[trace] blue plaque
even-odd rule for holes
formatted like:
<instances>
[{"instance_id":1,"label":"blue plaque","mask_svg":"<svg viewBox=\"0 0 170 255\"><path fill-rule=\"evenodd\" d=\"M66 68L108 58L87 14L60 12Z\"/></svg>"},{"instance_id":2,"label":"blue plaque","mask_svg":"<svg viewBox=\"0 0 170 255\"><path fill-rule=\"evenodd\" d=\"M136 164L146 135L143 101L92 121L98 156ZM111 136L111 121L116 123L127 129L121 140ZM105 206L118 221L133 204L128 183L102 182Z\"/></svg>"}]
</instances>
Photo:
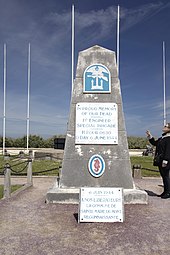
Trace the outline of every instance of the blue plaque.
<instances>
[{"instance_id":1,"label":"blue plaque","mask_svg":"<svg viewBox=\"0 0 170 255\"><path fill-rule=\"evenodd\" d=\"M86 68L86 69L84 72L84 87L83 92L86 93L110 93L111 91L111 83L110 72L107 67L101 64L93 64Z\"/></svg>"}]
</instances>

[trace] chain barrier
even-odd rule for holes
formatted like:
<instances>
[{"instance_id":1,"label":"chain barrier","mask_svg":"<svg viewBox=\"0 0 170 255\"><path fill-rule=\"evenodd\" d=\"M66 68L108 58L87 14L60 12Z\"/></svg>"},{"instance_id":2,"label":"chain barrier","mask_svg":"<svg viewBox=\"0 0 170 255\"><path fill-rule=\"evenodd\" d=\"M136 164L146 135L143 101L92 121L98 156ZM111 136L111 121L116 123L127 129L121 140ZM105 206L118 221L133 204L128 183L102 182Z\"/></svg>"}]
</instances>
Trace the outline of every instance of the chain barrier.
<instances>
[{"instance_id":1,"label":"chain barrier","mask_svg":"<svg viewBox=\"0 0 170 255\"><path fill-rule=\"evenodd\" d=\"M145 168L141 167L142 170L146 170L154 172L158 172L160 171L155 169Z\"/></svg>"},{"instance_id":2,"label":"chain barrier","mask_svg":"<svg viewBox=\"0 0 170 255\"><path fill-rule=\"evenodd\" d=\"M20 156L18 155L10 155L10 158L11 156L13 160L18 159L16 160L20 160Z\"/></svg>"},{"instance_id":3,"label":"chain barrier","mask_svg":"<svg viewBox=\"0 0 170 255\"><path fill-rule=\"evenodd\" d=\"M32 186L33 184L32 179L32 175L36 175L45 173L46 172L51 172L55 170L58 170L58 172L55 172L55 175L57 175L57 181L59 184L60 178L60 174L59 170L61 167L60 165L54 168L48 169L43 170L35 172L32 172L32 158L27 159L29 160L21 160L23 161L16 164L11 165L8 163L7 163L3 166L5 167L0 169L4 171L0 171L0 175L4 174L4 188L3 197L6 198L10 198L11 196L11 176L12 174L16 176L27 176L27 187ZM19 169L14 170L14 167L16 167L23 165L24 163L24 165L21 170L18 170L22 167L17 168Z\"/></svg>"},{"instance_id":4,"label":"chain barrier","mask_svg":"<svg viewBox=\"0 0 170 255\"><path fill-rule=\"evenodd\" d=\"M25 163L29 161L27 160L25 161L23 161L19 163L13 165L10 167L14 167Z\"/></svg>"},{"instance_id":5,"label":"chain barrier","mask_svg":"<svg viewBox=\"0 0 170 255\"><path fill-rule=\"evenodd\" d=\"M21 162L19 163L14 165L10 165L11 172L14 173L16 174L14 175L20 175L24 176L22 175L27 175L27 173L23 171L28 167L29 161L23 161L25 162ZM51 172L55 170L59 170L61 167L62 166L58 166L58 167L50 169L43 170L34 172L32 174L34 175L43 173L47 172ZM17 170L17 171L12 168L20 165L23 164L25 164L26 162L26 164L21 170ZM0 175L3 175L4 173L4 168L5 167L1 168L0 169L1 170L3 170L3 171L0 171Z\"/></svg>"},{"instance_id":6,"label":"chain barrier","mask_svg":"<svg viewBox=\"0 0 170 255\"><path fill-rule=\"evenodd\" d=\"M13 160L17 160L17 162L19 163L14 164L10 166L11 170L11 172L15 173L15 175L25 175L28 173L23 173L25 169L26 169L28 165L28 160L26 156L24 160L24 158L20 158L20 156L16 155L18 156L12 156L12 162ZM53 156L52 155L47 153L46 155L41 155L36 158L39 159L49 157L49 158L61 161L62 160L57 157ZM52 171L57 170L58 170L62 167L60 165L59 167L51 169L39 171L37 172L33 172L34 175L43 173ZM24 169L22 169L18 171L14 170L14 167L16 167L20 165L24 164L27 163L23 168ZM0 175L3 175L4 173L4 167L0 168ZM22 160L22 161L23 162L18 162L19 161Z\"/></svg>"},{"instance_id":7,"label":"chain barrier","mask_svg":"<svg viewBox=\"0 0 170 255\"><path fill-rule=\"evenodd\" d=\"M59 167L57 168L55 168L47 170L42 170L38 172L33 172L33 175L42 173L49 172L55 170L59 170L61 168Z\"/></svg>"},{"instance_id":8,"label":"chain barrier","mask_svg":"<svg viewBox=\"0 0 170 255\"><path fill-rule=\"evenodd\" d=\"M28 165L28 161L27 163L22 170L16 171L13 169L12 168L13 166L10 167L11 171L12 172L16 174L22 173L27 167ZM20 165L19 163L18 165ZM25 162L24 161L24 163L25 163ZM15 164L15 166L16 166L16 165Z\"/></svg>"},{"instance_id":9,"label":"chain barrier","mask_svg":"<svg viewBox=\"0 0 170 255\"><path fill-rule=\"evenodd\" d=\"M144 167L143 167L139 164L134 164L133 167L133 169L142 170L146 170L154 172L158 172L160 171L156 169L152 169Z\"/></svg>"},{"instance_id":10,"label":"chain barrier","mask_svg":"<svg viewBox=\"0 0 170 255\"><path fill-rule=\"evenodd\" d=\"M40 159L45 158L43 159L48 158L59 160L61 160L61 158L53 156L54 155L47 154L45 155L38 155L34 157L35 161L36 159Z\"/></svg>"}]
</instances>

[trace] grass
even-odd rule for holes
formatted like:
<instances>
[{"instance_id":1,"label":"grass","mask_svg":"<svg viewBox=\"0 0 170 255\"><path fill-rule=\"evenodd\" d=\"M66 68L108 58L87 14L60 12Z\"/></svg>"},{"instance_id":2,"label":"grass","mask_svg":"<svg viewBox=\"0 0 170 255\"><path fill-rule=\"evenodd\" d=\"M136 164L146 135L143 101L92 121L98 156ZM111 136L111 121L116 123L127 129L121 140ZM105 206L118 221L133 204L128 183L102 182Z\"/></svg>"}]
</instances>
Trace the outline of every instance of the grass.
<instances>
[{"instance_id":1,"label":"grass","mask_svg":"<svg viewBox=\"0 0 170 255\"><path fill-rule=\"evenodd\" d=\"M56 168L60 168L58 167L62 164L61 163L56 161L50 160L35 160L37 161L33 161L32 170L34 174L35 172L35 174L40 171L48 170ZM56 175L60 172L58 171L60 170L56 169L49 172L46 172L39 175Z\"/></svg>"},{"instance_id":2,"label":"grass","mask_svg":"<svg viewBox=\"0 0 170 255\"><path fill-rule=\"evenodd\" d=\"M57 168L60 166L60 162L49 160L36 160L34 161L33 162L32 169L34 174L37 175L54 175L56 176L59 172L60 171L56 169L52 171L39 174L37 174L37 172L50 169ZM148 156L133 156L130 158L132 167L134 164L141 165L142 168L152 169L154 170L158 170L158 168L154 166L153 165L153 158ZM5 161L1 155L0 158L0 174L4 168L5 163L9 163L14 171L18 172L22 170L26 165L27 164L23 162L23 164L19 165L15 165L17 164L21 162L22 161L16 161L14 160L16 159L11 157L9 161ZM153 172L148 170L142 169L142 176L151 177L160 176L159 173L160 172ZM12 192L13 192L21 187L21 185L12 185ZM3 196L3 185L0 185L0 200ZM25 168L24 173L26 173L26 169Z\"/></svg>"},{"instance_id":3,"label":"grass","mask_svg":"<svg viewBox=\"0 0 170 255\"><path fill-rule=\"evenodd\" d=\"M11 193L17 190L21 187L23 186L21 185L12 185L11 188ZM4 186L2 185L0 185L0 199L3 198L3 194Z\"/></svg>"},{"instance_id":4,"label":"grass","mask_svg":"<svg viewBox=\"0 0 170 255\"><path fill-rule=\"evenodd\" d=\"M129 159L131 159L131 165L133 166L134 164L141 165L142 168L146 168L154 170L158 170L158 168L154 166L153 165L153 157L147 156L133 156ZM142 169L142 176L149 177L153 177L151 176L155 177L160 176L159 172L153 172L148 170Z\"/></svg>"},{"instance_id":5,"label":"grass","mask_svg":"<svg viewBox=\"0 0 170 255\"><path fill-rule=\"evenodd\" d=\"M59 171L59 166L62 164L58 161L48 160L34 160L32 163L32 170L34 175L56 175L60 172ZM2 173L4 169L5 164L10 164L12 170L13 170L11 174L14 175L21 173L21 175L26 174L27 168L27 161L20 159L19 160L15 157L10 157L10 159L8 160L4 160L2 156L0 156L0 173ZM47 170L52 170L50 169L54 169L54 170L41 173L37 173L39 172ZM58 169L56 169L54 168L58 168Z\"/></svg>"},{"instance_id":6,"label":"grass","mask_svg":"<svg viewBox=\"0 0 170 255\"><path fill-rule=\"evenodd\" d=\"M62 164L58 161L48 160L34 160L32 164L32 168L34 176L35 175L52 175L56 176L59 172L59 170L53 168L60 168L58 167ZM6 159L5 161L1 155L0 158L0 173L3 171L4 167L5 164L8 163L10 164L12 169L17 172L19 173L24 167L26 167L24 171L20 173L22 174L21 175L24 173L26 174L27 167L27 162L25 162L22 160L16 160L16 158L14 157L10 157L10 160L6 161ZM153 166L153 158L149 156L133 156L129 159L131 159L131 164L132 166L135 164L141 165L142 168L146 168L155 170L159 169L157 167ZM142 176L159 176L159 173L154 172L143 169L142 170ZM49 171L42 173L38 174L37 172L43 171L46 170L51 170L49 169L54 169L53 171ZM19 165L16 165L20 163L23 163ZM15 175L15 173L11 173L14 175Z\"/></svg>"}]
</instances>

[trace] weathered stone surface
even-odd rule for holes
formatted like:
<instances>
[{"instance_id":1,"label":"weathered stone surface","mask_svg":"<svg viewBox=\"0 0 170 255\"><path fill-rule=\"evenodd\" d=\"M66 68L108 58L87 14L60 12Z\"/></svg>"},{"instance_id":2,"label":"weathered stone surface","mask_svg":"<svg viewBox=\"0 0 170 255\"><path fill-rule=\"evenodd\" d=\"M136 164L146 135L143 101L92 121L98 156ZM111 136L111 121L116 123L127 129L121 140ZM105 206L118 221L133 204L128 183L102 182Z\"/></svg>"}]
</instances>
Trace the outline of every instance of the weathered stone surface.
<instances>
[{"instance_id":1,"label":"weathered stone surface","mask_svg":"<svg viewBox=\"0 0 170 255\"><path fill-rule=\"evenodd\" d=\"M66 201L71 201L70 194L67 190L79 189L81 187L121 187L127 190L131 193L131 197L126 191L127 200L130 201L135 197L130 160L127 139L121 93L120 82L117 74L117 70L115 52L96 45L79 53L76 75L72 96L66 141L60 181L60 186L49 191L47 195L49 202L55 202L58 200L62 201L65 195ZM118 107L118 144L90 144L90 140L87 144L75 144L76 124L76 103L116 103ZM83 76L86 68L93 64L102 64L110 71L111 77L111 93L109 92L104 94L100 93L83 93ZM105 171L103 175L97 178L91 175L88 169L88 163L90 158L96 154L101 155L105 162ZM73 197L75 198L75 193L74 193ZM55 192L56 194L56 201L55 198Z\"/></svg>"},{"instance_id":2,"label":"weathered stone surface","mask_svg":"<svg viewBox=\"0 0 170 255\"><path fill-rule=\"evenodd\" d=\"M80 190L71 188L71 189L58 188L54 187L48 191L48 193L46 197L46 202L48 203L52 203L71 204L79 204L79 194ZM124 204L147 204L148 202L148 193L143 190L138 189L134 188L135 189L125 189L123 190Z\"/></svg>"},{"instance_id":3,"label":"weathered stone surface","mask_svg":"<svg viewBox=\"0 0 170 255\"><path fill-rule=\"evenodd\" d=\"M124 159L117 159L115 160L104 158L106 163L106 169L103 175L99 178L95 178L89 173L87 163L88 165L88 161L86 158L82 158L82 160L72 159L66 159L64 164L66 164L62 166L69 166L69 171L65 172L61 174L61 179L60 184L62 188L71 187L75 187L73 188L85 186L94 187L120 187L129 188L129 182L131 181L130 176L128 173L129 167L130 169L129 161ZM120 175L125 177L120 179ZM75 178L75 180L73 180L73 175ZM132 189L133 187L133 183L131 187Z\"/></svg>"},{"instance_id":4,"label":"weathered stone surface","mask_svg":"<svg viewBox=\"0 0 170 255\"><path fill-rule=\"evenodd\" d=\"M102 47L96 45L83 51L79 52L77 68L76 73L76 78L82 78L85 68L92 64L96 63L100 63L106 66L107 66L110 71L111 75L111 77L116 77L117 79L117 68L116 63L115 52L112 51Z\"/></svg>"},{"instance_id":5,"label":"weathered stone surface","mask_svg":"<svg viewBox=\"0 0 170 255\"><path fill-rule=\"evenodd\" d=\"M71 104L70 115L64 155L60 185L62 187L102 186L107 186L129 188L133 188L133 183L131 175L131 168L128 149L127 140L121 94L120 83L117 74L116 60L114 52L98 46L95 46L79 53L78 63ZM118 145L108 145L100 144L102 145L86 144L76 145L75 141L76 104L82 102L91 102L104 103L109 102L118 104L118 132L119 134ZM106 66L110 71L112 79L111 80L111 93L104 94L96 93L95 94L83 93L83 73L88 66L96 63L100 63ZM95 178L89 173L87 165L90 157L95 154L102 155L105 161L106 167L105 173L99 178Z\"/></svg>"}]
</instances>

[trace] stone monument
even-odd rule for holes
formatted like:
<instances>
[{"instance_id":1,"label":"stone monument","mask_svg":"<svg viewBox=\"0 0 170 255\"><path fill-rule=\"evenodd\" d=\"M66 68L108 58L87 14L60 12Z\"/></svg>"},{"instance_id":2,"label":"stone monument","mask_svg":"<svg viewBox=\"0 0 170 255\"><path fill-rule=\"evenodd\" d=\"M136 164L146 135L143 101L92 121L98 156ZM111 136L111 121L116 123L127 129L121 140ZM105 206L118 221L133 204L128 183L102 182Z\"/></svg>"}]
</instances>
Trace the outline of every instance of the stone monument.
<instances>
[{"instance_id":1,"label":"stone monument","mask_svg":"<svg viewBox=\"0 0 170 255\"><path fill-rule=\"evenodd\" d=\"M78 61L71 102L70 111L63 162L60 179L60 183L56 182L54 186L47 193L47 202L70 203L74 203L78 202L79 196L79 189L82 187L122 187L124 191L124 197L125 203L147 203L147 196L146 192L135 189L133 181L128 146L122 102L121 92L116 63L115 52L96 45L79 53Z\"/></svg>"}]
</instances>

